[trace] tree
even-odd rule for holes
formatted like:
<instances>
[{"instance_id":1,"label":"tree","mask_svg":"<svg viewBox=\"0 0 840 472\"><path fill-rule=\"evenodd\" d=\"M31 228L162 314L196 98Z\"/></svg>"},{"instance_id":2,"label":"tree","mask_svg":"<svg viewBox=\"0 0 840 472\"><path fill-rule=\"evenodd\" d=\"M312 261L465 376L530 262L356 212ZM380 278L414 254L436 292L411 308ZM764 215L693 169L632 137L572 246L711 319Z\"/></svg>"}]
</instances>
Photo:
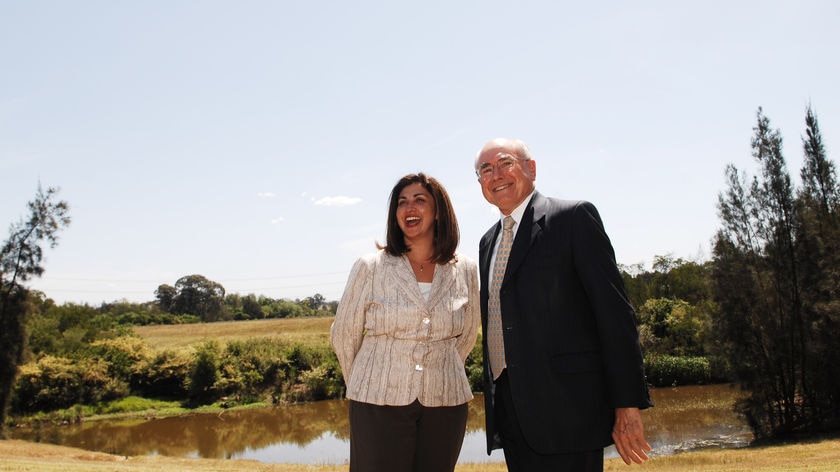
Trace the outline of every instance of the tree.
<instances>
[{"instance_id":1,"label":"tree","mask_svg":"<svg viewBox=\"0 0 840 472\"><path fill-rule=\"evenodd\" d=\"M173 301L172 312L176 314L190 314L198 316L205 322L211 322L221 320L224 310L225 288L220 284L210 280L203 276L198 274L181 277L175 284L176 294Z\"/></svg>"},{"instance_id":2,"label":"tree","mask_svg":"<svg viewBox=\"0 0 840 472\"><path fill-rule=\"evenodd\" d=\"M797 256L803 268L803 281L802 296L805 321L809 327L806 356L812 371L816 373L810 380L812 386L807 393L807 402L820 411L834 412L835 421L840 422L840 344L836 336L840 329L840 237L840 187L837 182L834 164L827 158L816 116L809 105L806 112L806 136L802 138L804 157L803 167L801 171L802 187L799 193L798 206L800 225L797 232Z\"/></svg>"},{"instance_id":3,"label":"tree","mask_svg":"<svg viewBox=\"0 0 840 472\"><path fill-rule=\"evenodd\" d=\"M700 307L696 307L684 300L678 299L661 298L657 299L648 299L638 310L641 325L648 334L643 340L643 347L646 352L679 356L698 356L707 354L705 350L705 338L708 334L709 328L709 314Z\"/></svg>"},{"instance_id":4,"label":"tree","mask_svg":"<svg viewBox=\"0 0 840 472\"><path fill-rule=\"evenodd\" d=\"M0 351L0 435L2 437L6 414L18 369L22 361L25 347L25 327L26 319L31 310L28 290L21 284L35 277L41 276L44 271L42 264L43 256L42 243L47 243L52 248L56 247L58 232L70 224L69 205L64 201L55 201L59 189L50 187L45 192L39 184L34 200L28 202L29 218L10 226L10 235L0 250L0 343L3 347Z\"/></svg>"},{"instance_id":5,"label":"tree","mask_svg":"<svg viewBox=\"0 0 840 472\"><path fill-rule=\"evenodd\" d=\"M260 319L264 318L264 314L255 294L250 294L243 298L242 299L242 311L252 319Z\"/></svg>"},{"instance_id":6,"label":"tree","mask_svg":"<svg viewBox=\"0 0 840 472\"><path fill-rule=\"evenodd\" d=\"M156 299L160 310L167 313L172 311L175 301L178 292L175 287L167 284L161 284L155 292Z\"/></svg>"},{"instance_id":7,"label":"tree","mask_svg":"<svg viewBox=\"0 0 840 472\"><path fill-rule=\"evenodd\" d=\"M816 204L818 213L836 222L836 210L840 204L840 188L837 184L834 163L828 160L822 140L817 118L810 106L806 110L806 137L802 137L805 158L801 175L803 183L802 196L806 199Z\"/></svg>"},{"instance_id":8,"label":"tree","mask_svg":"<svg viewBox=\"0 0 840 472\"><path fill-rule=\"evenodd\" d=\"M829 375L823 358L833 354L836 360L838 343L821 332L832 325L832 318L814 316L837 304L837 284L832 285L834 293L821 299L828 303L821 308L815 303L820 297L812 291L819 281L837 269L836 258L819 250L835 231L827 230L822 233L814 215L836 206L833 169L824 159L818 127L810 109L806 120L809 138L805 140L806 162L802 171L804 188L795 193L782 152L780 131L771 129L769 120L759 107L752 143L753 155L761 169L760 175L748 182L734 166L727 166L728 190L719 196L718 207L722 225L715 238L713 267L714 293L720 308L715 322L722 348L732 363L736 378L751 394L741 406L757 437L778 436L822 428L840 419L837 375ZM818 328L820 319L827 325Z\"/></svg>"},{"instance_id":9,"label":"tree","mask_svg":"<svg viewBox=\"0 0 840 472\"><path fill-rule=\"evenodd\" d=\"M323 307L326 301L322 294L317 293L311 297L307 297L300 301L301 305L314 311L321 310Z\"/></svg>"}]
</instances>

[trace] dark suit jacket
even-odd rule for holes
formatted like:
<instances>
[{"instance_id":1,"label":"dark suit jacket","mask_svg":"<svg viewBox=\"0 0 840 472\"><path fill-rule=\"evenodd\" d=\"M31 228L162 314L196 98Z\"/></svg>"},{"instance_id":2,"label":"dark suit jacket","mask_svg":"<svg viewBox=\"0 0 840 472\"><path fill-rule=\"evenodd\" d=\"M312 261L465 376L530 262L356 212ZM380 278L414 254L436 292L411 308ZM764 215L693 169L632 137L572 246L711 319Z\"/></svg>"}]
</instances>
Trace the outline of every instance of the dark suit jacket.
<instances>
[{"instance_id":1,"label":"dark suit jacket","mask_svg":"<svg viewBox=\"0 0 840 472\"><path fill-rule=\"evenodd\" d=\"M586 201L566 201L545 197L537 192L529 203L517 231L500 293L508 378L522 432L534 450L544 454L590 451L612 444L611 434L617 407L652 407L646 384L635 316L615 261L614 251L595 207ZM487 332L488 271L494 243L501 230L498 222L481 238L480 245L481 309L483 333ZM493 407L494 384L490 379L486 338L484 342L485 406L488 452L501 446L495 426Z\"/></svg>"}]
</instances>

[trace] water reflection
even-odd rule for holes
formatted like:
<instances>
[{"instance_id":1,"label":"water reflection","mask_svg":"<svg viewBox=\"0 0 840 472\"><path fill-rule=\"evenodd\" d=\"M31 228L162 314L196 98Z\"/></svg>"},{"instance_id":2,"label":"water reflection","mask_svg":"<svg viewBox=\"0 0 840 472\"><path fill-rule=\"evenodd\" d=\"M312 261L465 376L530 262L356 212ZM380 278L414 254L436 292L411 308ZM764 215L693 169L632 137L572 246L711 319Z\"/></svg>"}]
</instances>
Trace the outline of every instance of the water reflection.
<instances>
[{"instance_id":1,"label":"water reflection","mask_svg":"<svg viewBox=\"0 0 840 472\"><path fill-rule=\"evenodd\" d=\"M143 455L190 456L208 458L246 458L268 463L342 464L349 458L349 426L346 401L336 400L281 407L223 412L219 414L199 414L170 418L148 418L125 421L94 421L75 426L42 428L37 430L16 430L11 433L17 438L64 445L128 456ZM742 447L753 438L744 421L731 411L731 407L738 395L737 391L725 385L683 387L652 390L652 396L656 407L644 412L647 436L657 454L666 454L704 447ZM501 452L495 450L492 456L486 456L483 426L483 399L479 396L471 403L467 431L459 462L504 461ZM607 457L615 456L614 450L607 450Z\"/></svg>"}]
</instances>

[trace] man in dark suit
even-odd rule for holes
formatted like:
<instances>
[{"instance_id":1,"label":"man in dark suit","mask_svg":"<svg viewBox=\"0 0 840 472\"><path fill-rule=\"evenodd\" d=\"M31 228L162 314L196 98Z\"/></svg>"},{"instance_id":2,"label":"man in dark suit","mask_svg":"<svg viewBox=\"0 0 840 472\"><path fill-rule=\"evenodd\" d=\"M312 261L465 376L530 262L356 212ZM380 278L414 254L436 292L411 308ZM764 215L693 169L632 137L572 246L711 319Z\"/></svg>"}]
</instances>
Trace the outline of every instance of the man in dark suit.
<instances>
[{"instance_id":1,"label":"man in dark suit","mask_svg":"<svg viewBox=\"0 0 840 472\"><path fill-rule=\"evenodd\" d=\"M484 389L488 455L494 449L503 448L509 471L603 471L603 448L613 443L626 464L645 462L651 448L645 439L641 409L652 406L645 379L634 310L629 302L610 242L596 209L590 202L561 200L545 197L535 190L536 165L526 145L519 140L495 139L484 145L474 164L485 199L499 209L503 218L482 237L479 252L485 383Z\"/></svg>"}]
</instances>

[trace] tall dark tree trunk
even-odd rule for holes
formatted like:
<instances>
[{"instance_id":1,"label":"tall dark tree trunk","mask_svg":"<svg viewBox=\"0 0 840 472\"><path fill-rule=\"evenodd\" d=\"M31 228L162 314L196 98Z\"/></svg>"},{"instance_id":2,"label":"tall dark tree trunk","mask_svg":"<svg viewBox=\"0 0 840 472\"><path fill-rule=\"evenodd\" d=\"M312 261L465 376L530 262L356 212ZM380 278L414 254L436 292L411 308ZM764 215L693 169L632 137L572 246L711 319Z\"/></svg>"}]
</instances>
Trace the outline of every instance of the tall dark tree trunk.
<instances>
[{"instance_id":1,"label":"tall dark tree trunk","mask_svg":"<svg viewBox=\"0 0 840 472\"><path fill-rule=\"evenodd\" d=\"M27 292L21 289L15 290L7 290L5 286L0 296L0 346L4 346L0 351L0 437L4 437L4 428L8 407L10 403L18 368L23 360L23 354L26 346L25 321L27 316L30 311L27 302Z\"/></svg>"},{"instance_id":2,"label":"tall dark tree trunk","mask_svg":"<svg viewBox=\"0 0 840 472\"><path fill-rule=\"evenodd\" d=\"M58 190L50 187L44 192L39 184L35 199L28 203L30 214L27 219L11 226L10 236L0 248L0 347L0 421L0 436L2 436L9 403L12 394L18 366L21 362L25 347L25 323L29 311L28 292L21 284L31 278L40 276L43 272L41 264L43 253L41 246L42 242L46 242L52 247L56 246L58 232L70 223L69 208L66 202L53 200Z\"/></svg>"}]
</instances>

